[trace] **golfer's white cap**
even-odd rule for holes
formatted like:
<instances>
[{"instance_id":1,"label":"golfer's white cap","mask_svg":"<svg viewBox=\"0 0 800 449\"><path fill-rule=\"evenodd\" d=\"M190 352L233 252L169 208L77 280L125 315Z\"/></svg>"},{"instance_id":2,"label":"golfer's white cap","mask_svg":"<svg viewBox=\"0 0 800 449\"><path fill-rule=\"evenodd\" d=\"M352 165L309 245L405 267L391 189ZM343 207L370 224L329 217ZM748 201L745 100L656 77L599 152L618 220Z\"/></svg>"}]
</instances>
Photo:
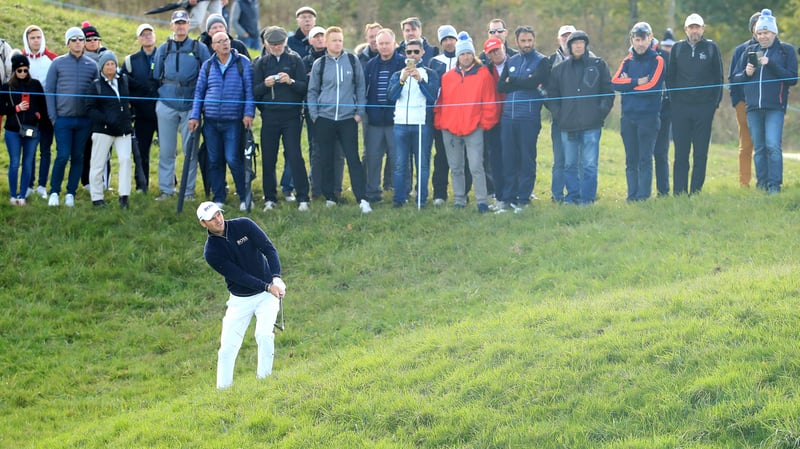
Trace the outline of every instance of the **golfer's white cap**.
<instances>
[{"instance_id":1,"label":"golfer's white cap","mask_svg":"<svg viewBox=\"0 0 800 449\"><path fill-rule=\"evenodd\" d=\"M212 219L217 212L221 212L223 211L216 203L209 201L205 201L198 206L197 212L197 216L200 221L206 221Z\"/></svg>"}]
</instances>

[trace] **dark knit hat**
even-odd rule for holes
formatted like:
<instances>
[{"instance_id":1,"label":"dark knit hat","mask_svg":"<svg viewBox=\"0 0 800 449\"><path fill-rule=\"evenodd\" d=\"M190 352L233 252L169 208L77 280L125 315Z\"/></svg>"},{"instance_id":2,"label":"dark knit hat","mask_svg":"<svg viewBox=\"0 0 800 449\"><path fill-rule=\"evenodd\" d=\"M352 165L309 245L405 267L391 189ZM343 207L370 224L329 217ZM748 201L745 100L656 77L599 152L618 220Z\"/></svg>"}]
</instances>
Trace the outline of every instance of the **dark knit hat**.
<instances>
[{"instance_id":1,"label":"dark knit hat","mask_svg":"<svg viewBox=\"0 0 800 449\"><path fill-rule=\"evenodd\" d=\"M570 54L572 54L572 43L578 40L584 40L586 50L588 51L589 43L589 37L587 33L582 30L577 30L572 32L566 43L568 49Z\"/></svg>"},{"instance_id":2,"label":"dark knit hat","mask_svg":"<svg viewBox=\"0 0 800 449\"><path fill-rule=\"evenodd\" d=\"M28 58L24 55L20 53L16 53L12 55L11 60L12 70L14 71L21 67L30 67L30 63Z\"/></svg>"},{"instance_id":3,"label":"dark knit hat","mask_svg":"<svg viewBox=\"0 0 800 449\"><path fill-rule=\"evenodd\" d=\"M750 17L749 22L749 29L752 33L754 30L754 28L757 22L761 15L761 11L755 13Z\"/></svg>"},{"instance_id":4,"label":"dark knit hat","mask_svg":"<svg viewBox=\"0 0 800 449\"><path fill-rule=\"evenodd\" d=\"M94 37L99 38L101 37L97 29L93 26L88 21L84 21L82 25L82 30L86 39L92 38Z\"/></svg>"}]
</instances>

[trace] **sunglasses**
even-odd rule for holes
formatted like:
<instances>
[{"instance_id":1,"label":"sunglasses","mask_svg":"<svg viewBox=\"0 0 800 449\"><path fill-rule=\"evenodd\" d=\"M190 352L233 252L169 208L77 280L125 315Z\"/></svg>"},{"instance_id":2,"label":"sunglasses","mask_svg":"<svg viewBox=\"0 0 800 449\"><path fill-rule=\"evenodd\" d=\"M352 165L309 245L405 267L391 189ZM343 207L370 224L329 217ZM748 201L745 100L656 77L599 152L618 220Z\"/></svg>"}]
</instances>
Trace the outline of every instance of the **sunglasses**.
<instances>
[{"instance_id":1,"label":"sunglasses","mask_svg":"<svg viewBox=\"0 0 800 449\"><path fill-rule=\"evenodd\" d=\"M491 34L491 35L500 33L501 34L507 31L505 30L507 29L501 28L500 29L488 30L488 33Z\"/></svg>"},{"instance_id":2,"label":"sunglasses","mask_svg":"<svg viewBox=\"0 0 800 449\"><path fill-rule=\"evenodd\" d=\"M85 38L81 37L73 37L69 39L70 42L83 41L85 41Z\"/></svg>"},{"instance_id":3,"label":"sunglasses","mask_svg":"<svg viewBox=\"0 0 800 449\"><path fill-rule=\"evenodd\" d=\"M101 38L89 38L85 40L88 42L94 42L101 41Z\"/></svg>"},{"instance_id":4,"label":"sunglasses","mask_svg":"<svg viewBox=\"0 0 800 449\"><path fill-rule=\"evenodd\" d=\"M406 54L409 55L413 55L411 54L418 55L421 53L421 50L417 49L413 50L406 50Z\"/></svg>"},{"instance_id":5,"label":"sunglasses","mask_svg":"<svg viewBox=\"0 0 800 449\"><path fill-rule=\"evenodd\" d=\"M15 70L15 72L19 74L26 74L30 71L26 68L20 68Z\"/></svg>"}]
</instances>

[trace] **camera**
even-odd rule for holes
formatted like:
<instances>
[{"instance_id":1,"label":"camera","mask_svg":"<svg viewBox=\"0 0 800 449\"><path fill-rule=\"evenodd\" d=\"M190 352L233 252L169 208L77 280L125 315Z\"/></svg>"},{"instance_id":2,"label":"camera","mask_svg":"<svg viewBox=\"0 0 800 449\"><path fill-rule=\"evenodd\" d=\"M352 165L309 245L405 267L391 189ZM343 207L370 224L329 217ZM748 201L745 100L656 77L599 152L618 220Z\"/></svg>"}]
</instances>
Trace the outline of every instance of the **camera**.
<instances>
[{"instance_id":1,"label":"camera","mask_svg":"<svg viewBox=\"0 0 800 449\"><path fill-rule=\"evenodd\" d=\"M272 75L271 78L276 82L278 82L280 79L281 78L279 74L274 74L276 75Z\"/></svg>"}]
</instances>

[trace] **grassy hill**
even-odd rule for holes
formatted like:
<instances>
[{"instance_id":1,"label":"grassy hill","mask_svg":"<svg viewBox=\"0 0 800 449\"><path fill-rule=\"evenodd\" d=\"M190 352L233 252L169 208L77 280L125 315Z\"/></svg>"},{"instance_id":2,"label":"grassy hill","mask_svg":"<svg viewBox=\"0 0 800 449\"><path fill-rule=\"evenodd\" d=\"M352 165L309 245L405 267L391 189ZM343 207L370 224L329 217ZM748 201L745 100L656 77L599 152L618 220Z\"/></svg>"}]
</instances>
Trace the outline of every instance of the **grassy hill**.
<instances>
[{"instance_id":1,"label":"grassy hill","mask_svg":"<svg viewBox=\"0 0 800 449\"><path fill-rule=\"evenodd\" d=\"M234 387L221 393L214 388L217 344L226 297L223 280L202 261L204 233L193 218L192 207L176 216L174 203L155 203L152 194L132 196L130 210L92 209L87 192L79 192L76 208L50 208L36 197L24 209L0 203L0 220L7 224L0 245L0 437L1 448L588 448L800 448L800 351L797 344L800 320L797 248L800 161L786 160L784 193L774 197L736 187L736 154L730 147L712 146L706 187L702 195L625 203L624 153L617 132L606 129L602 139L599 201L591 207L558 206L547 202L551 159L547 127L540 137L537 193L541 198L522 214L480 215L472 208L393 209L386 202L364 217L352 201L330 211L317 201L305 215L282 203L272 213L254 212L250 216L265 228L281 252L287 284L286 331L277 333L275 375L261 382L255 379L255 348L251 326L239 356ZM80 22L74 15L54 10L52 28ZM16 29L28 20L4 5L0 9ZM7 154L0 143L0 176L8 169ZM123 29L101 28L107 42ZM7 182L1 182L0 198L8 197ZM231 206L228 218L241 215Z\"/></svg>"}]
</instances>

